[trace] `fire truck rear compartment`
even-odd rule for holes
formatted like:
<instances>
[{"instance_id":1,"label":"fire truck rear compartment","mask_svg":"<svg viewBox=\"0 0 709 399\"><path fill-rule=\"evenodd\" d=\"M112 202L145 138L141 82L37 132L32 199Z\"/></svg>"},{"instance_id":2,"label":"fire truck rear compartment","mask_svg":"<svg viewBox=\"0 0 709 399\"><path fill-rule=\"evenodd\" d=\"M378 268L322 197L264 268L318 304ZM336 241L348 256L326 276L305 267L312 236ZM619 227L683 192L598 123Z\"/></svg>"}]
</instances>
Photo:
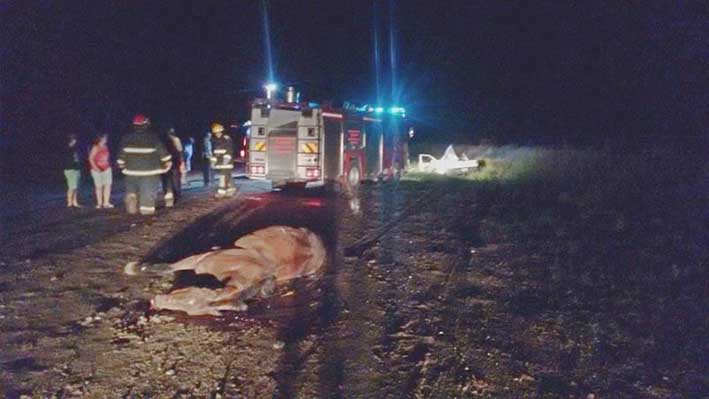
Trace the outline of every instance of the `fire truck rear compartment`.
<instances>
[{"instance_id":1,"label":"fire truck rear compartment","mask_svg":"<svg viewBox=\"0 0 709 399\"><path fill-rule=\"evenodd\" d=\"M271 131L268 137L268 171L267 178L271 180L274 185L280 185L286 181L296 179L297 141L297 122L292 122Z\"/></svg>"}]
</instances>

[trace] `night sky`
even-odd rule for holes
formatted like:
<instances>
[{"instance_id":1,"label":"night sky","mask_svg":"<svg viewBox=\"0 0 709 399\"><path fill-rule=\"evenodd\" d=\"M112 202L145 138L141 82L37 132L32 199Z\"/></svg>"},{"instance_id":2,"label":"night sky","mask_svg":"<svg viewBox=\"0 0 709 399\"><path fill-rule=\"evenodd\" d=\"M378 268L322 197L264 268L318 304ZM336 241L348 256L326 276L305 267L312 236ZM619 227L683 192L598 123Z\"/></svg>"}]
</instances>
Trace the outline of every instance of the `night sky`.
<instances>
[{"instance_id":1,"label":"night sky","mask_svg":"<svg viewBox=\"0 0 709 399\"><path fill-rule=\"evenodd\" d=\"M705 137L709 111L709 1L442 1L396 0L372 1L272 0L267 2L276 82L296 85L306 99L319 101L329 99L405 106L415 123L421 140L474 143L484 138L501 143L536 144L601 144L609 140L635 145L664 140L687 141ZM38 144L61 143L66 133L75 132L87 139L101 129L118 138L136 111L147 112L161 125L175 125L181 135L202 133L210 120L246 120L248 100L258 94L268 77L262 1L91 1L1 1L2 118L0 128L3 146L14 154L31 153ZM374 34L379 38L379 91L375 63ZM391 68L391 36L396 68Z\"/></svg>"}]
</instances>

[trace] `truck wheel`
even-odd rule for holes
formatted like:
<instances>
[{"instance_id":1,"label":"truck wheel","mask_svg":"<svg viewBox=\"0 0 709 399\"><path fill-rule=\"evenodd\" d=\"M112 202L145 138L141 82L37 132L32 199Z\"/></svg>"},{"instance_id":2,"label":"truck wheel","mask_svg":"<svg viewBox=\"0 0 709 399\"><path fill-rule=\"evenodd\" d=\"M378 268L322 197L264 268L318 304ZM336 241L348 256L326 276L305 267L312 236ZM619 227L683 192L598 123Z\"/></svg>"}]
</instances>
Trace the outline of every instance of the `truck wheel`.
<instances>
[{"instance_id":1,"label":"truck wheel","mask_svg":"<svg viewBox=\"0 0 709 399\"><path fill-rule=\"evenodd\" d=\"M347 182L351 187L355 187L359 185L361 178L361 176L359 168L357 165L352 165L349 170L347 174Z\"/></svg>"}]
</instances>

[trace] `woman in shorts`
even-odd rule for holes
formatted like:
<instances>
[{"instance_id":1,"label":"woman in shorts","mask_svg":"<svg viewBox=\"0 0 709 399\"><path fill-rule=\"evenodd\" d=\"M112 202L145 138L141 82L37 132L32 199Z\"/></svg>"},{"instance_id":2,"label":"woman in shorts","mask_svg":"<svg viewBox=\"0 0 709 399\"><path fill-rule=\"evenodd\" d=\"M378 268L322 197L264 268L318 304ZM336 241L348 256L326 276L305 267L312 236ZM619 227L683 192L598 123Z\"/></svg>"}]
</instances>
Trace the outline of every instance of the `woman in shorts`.
<instances>
[{"instance_id":1,"label":"woman in shorts","mask_svg":"<svg viewBox=\"0 0 709 399\"><path fill-rule=\"evenodd\" d=\"M114 208L114 205L110 202L112 179L112 171L110 161L110 155L107 143L107 134L99 134L96 138L89 154L89 162L91 169L91 174L94 182L96 198L97 203L96 208Z\"/></svg>"},{"instance_id":2,"label":"woman in shorts","mask_svg":"<svg viewBox=\"0 0 709 399\"><path fill-rule=\"evenodd\" d=\"M68 136L68 143L64 150L64 170L63 170L67 185L67 193L66 197L67 201L67 207L81 207L77 197L78 187L81 175L81 165L77 145L77 140L76 135L72 134Z\"/></svg>"}]
</instances>

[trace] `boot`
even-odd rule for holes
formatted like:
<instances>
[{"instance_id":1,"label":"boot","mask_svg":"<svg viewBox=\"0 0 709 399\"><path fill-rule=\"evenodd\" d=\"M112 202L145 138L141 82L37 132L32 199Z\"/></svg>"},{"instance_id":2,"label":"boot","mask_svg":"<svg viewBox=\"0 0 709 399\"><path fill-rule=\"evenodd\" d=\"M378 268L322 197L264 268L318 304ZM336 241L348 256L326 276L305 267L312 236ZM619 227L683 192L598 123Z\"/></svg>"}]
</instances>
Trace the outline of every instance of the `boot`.
<instances>
[{"instance_id":1,"label":"boot","mask_svg":"<svg viewBox=\"0 0 709 399\"><path fill-rule=\"evenodd\" d=\"M143 215L149 216L150 215L154 215L156 211L154 205L153 207L141 206L140 209L140 214Z\"/></svg>"},{"instance_id":2,"label":"boot","mask_svg":"<svg viewBox=\"0 0 709 399\"><path fill-rule=\"evenodd\" d=\"M174 206L174 194L171 192L169 192L165 194L164 198L165 202L165 206L169 208Z\"/></svg>"},{"instance_id":3,"label":"boot","mask_svg":"<svg viewBox=\"0 0 709 399\"><path fill-rule=\"evenodd\" d=\"M126 194L125 201L127 212L129 214L134 214L138 213L137 195L133 193L128 193L130 194Z\"/></svg>"}]
</instances>

